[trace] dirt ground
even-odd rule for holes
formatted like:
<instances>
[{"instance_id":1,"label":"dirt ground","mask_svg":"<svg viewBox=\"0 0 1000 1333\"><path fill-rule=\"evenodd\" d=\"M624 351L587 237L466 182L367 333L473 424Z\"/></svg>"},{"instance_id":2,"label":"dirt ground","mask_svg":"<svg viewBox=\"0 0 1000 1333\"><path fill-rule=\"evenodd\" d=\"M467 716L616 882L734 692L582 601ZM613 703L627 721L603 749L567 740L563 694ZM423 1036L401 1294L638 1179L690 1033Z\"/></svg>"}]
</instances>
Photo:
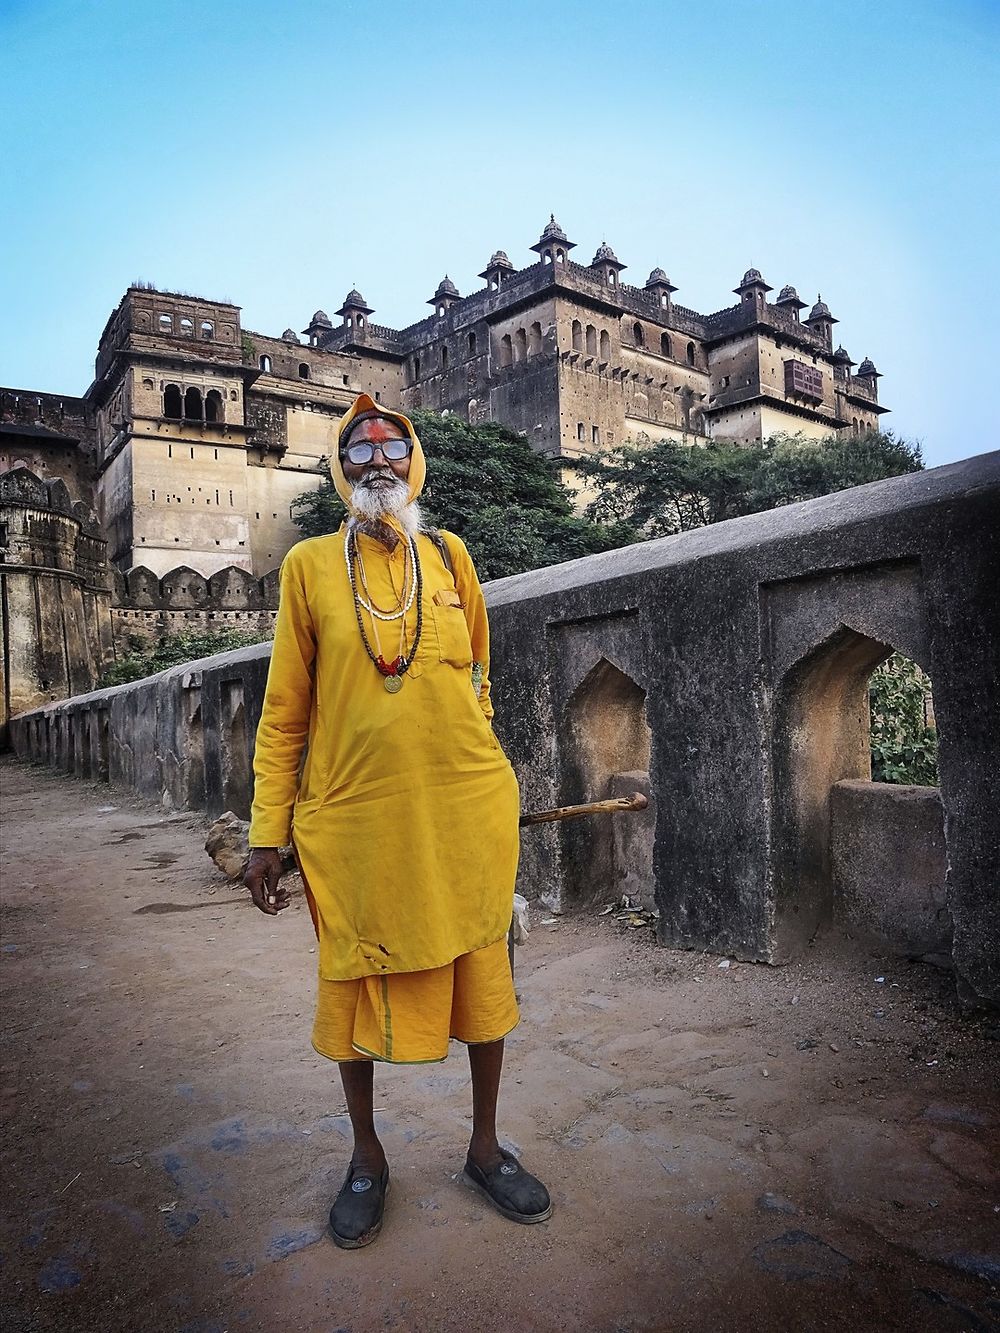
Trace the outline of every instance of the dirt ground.
<instances>
[{"instance_id":1,"label":"dirt ground","mask_svg":"<svg viewBox=\"0 0 1000 1333\"><path fill-rule=\"evenodd\" d=\"M505 1139L550 1186L556 1210L550 1223L526 1228L507 1223L458 1181L469 1127L469 1070L460 1047L440 1066L378 1070L376 1106L393 1176L383 1234L368 1250L339 1252L323 1231L350 1149L336 1069L309 1049L315 947L302 897L276 922L258 915L206 859L200 818L171 815L110 790L4 760L3 764L3 1176L5 1203L0 1324L6 1333L34 1330L246 1331L484 1330L980 1330L1000 1328L1000 1035L995 1018L962 1018L945 975L925 966L864 955L842 938L823 941L798 965L772 969L657 948L648 927L591 912L544 926L541 912L515 966L524 1019L510 1040L501 1111Z\"/></svg>"}]
</instances>

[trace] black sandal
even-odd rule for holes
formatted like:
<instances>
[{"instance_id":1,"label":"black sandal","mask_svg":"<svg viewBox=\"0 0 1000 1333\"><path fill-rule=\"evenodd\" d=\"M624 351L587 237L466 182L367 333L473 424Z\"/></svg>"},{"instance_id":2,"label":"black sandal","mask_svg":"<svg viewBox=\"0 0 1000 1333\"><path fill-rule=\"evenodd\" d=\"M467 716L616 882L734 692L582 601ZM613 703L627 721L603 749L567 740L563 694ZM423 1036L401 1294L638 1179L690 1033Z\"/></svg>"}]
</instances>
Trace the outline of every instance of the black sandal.
<instances>
[{"instance_id":1,"label":"black sandal","mask_svg":"<svg viewBox=\"0 0 1000 1333\"><path fill-rule=\"evenodd\" d=\"M388 1164L384 1166L378 1179L363 1169L352 1164L349 1168L345 1181L330 1211L329 1224L333 1239L338 1247L346 1249L361 1248L371 1243L381 1230L389 1179Z\"/></svg>"},{"instance_id":2,"label":"black sandal","mask_svg":"<svg viewBox=\"0 0 1000 1333\"><path fill-rule=\"evenodd\" d=\"M522 1167L513 1154L501 1148L502 1161L488 1173L483 1171L468 1157L463 1172L463 1181L485 1198L506 1218L524 1224L532 1224L547 1220L552 1215L552 1207L548 1191L542 1183Z\"/></svg>"}]
</instances>

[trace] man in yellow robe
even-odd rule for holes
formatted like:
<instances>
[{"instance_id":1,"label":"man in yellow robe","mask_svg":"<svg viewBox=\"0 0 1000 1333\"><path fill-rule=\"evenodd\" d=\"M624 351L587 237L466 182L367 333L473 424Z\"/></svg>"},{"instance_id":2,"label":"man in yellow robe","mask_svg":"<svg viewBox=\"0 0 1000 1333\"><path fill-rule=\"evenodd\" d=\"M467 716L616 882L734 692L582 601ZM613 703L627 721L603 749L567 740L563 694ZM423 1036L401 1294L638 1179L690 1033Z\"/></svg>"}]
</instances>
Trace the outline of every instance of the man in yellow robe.
<instances>
[{"instance_id":1,"label":"man in yellow robe","mask_svg":"<svg viewBox=\"0 0 1000 1333\"><path fill-rule=\"evenodd\" d=\"M518 853L517 780L491 729L488 627L484 600L471 558L457 535L422 531L417 502L427 467L411 421L361 395L343 419L330 473L350 516L338 533L297 543L282 562L280 602L263 710L255 742L255 785L246 883L259 910L273 916L289 904L281 885L278 848L293 841L319 943L319 990L312 1044L319 1053L338 1062L355 1139L350 1168L329 1216L333 1238L342 1248L358 1248L374 1239L381 1226L389 1170L373 1122L373 1060L418 1064L445 1058L450 1036L469 1044L474 1123L463 1177L507 1217L520 1222L539 1222L552 1214L548 1192L496 1139L496 1108L505 1036L519 1021L506 947Z\"/></svg>"}]
</instances>

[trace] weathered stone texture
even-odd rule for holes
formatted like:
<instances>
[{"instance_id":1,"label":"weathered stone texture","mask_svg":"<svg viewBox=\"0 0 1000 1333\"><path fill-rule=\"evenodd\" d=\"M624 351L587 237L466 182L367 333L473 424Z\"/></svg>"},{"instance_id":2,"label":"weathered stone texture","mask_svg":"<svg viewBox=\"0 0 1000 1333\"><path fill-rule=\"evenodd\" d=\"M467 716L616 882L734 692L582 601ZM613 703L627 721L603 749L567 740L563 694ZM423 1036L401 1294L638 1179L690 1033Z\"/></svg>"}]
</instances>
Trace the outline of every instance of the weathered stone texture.
<instances>
[{"instance_id":1,"label":"weathered stone texture","mask_svg":"<svg viewBox=\"0 0 1000 1333\"><path fill-rule=\"evenodd\" d=\"M947 904L944 816L938 789L841 780L831 790L830 837L835 915L849 930L876 943L881 948L910 957L948 958L953 927Z\"/></svg>"}]
</instances>

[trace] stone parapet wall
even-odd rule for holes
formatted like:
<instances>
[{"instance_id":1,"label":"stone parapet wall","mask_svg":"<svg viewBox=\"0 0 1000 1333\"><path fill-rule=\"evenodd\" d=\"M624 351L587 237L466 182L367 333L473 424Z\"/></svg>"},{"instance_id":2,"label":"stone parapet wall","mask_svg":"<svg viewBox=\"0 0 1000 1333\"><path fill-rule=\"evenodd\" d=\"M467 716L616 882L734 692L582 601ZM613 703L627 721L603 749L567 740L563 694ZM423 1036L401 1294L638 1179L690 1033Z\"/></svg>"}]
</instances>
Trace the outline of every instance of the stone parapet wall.
<instances>
[{"instance_id":1,"label":"stone parapet wall","mask_svg":"<svg viewBox=\"0 0 1000 1333\"><path fill-rule=\"evenodd\" d=\"M906 899L914 876L901 864L899 885L886 887L879 831L891 841L900 799L872 788L866 702L868 677L894 648L921 664L933 680L941 788L922 799L943 809L945 882L933 910L964 1001L1000 1005L1000 861L995 822L1000 800L1000 611L995 571L1000 563L1000 454L992 454L487 584L497 734L518 775L524 810L603 797L615 783L648 773L651 815L630 840L615 836L611 820L578 820L524 831L519 887L556 910L613 898L651 873L661 941L745 959L779 963L801 954L817 931L833 921L847 879L836 833L842 801L863 801L868 833L851 852L850 885L855 901L882 902L891 946L900 943L889 898ZM270 646L264 645L186 665L141 682L48 705L11 719L11 736L18 755L86 776L109 779L174 807L246 814L250 803L253 742L262 703ZM940 825L922 817L908 822L911 864L941 865Z\"/></svg>"}]
</instances>

